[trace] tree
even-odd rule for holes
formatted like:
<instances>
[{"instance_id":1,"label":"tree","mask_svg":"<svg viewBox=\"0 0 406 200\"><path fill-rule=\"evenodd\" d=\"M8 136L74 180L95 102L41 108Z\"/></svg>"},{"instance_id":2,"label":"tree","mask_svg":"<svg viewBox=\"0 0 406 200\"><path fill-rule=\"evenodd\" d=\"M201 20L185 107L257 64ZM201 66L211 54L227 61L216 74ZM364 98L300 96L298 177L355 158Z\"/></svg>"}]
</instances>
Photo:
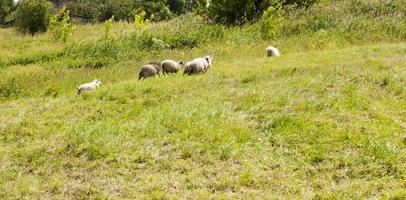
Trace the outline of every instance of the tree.
<instances>
[{"instance_id":1,"label":"tree","mask_svg":"<svg viewBox=\"0 0 406 200\"><path fill-rule=\"evenodd\" d=\"M208 12L209 18L217 22L228 24L242 24L259 18L262 14L272 3L277 1L261 0L211 0Z\"/></svg>"},{"instance_id":2,"label":"tree","mask_svg":"<svg viewBox=\"0 0 406 200\"><path fill-rule=\"evenodd\" d=\"M209 19L211 19L215 22L231 25L234 24L242 24L260 19L264 12L271 6L275 6L282 5L282 6L289 5L294 5L298 7L303 7L307 8L319 1L320 0L211 0L208 12Z\"/></svg>"},{"instance_id":3,"label":"tree","mask_svg":"<svg viewBox=\"0 0 406 200\"><path fill-rule=\"evenodd\" d=\"M24 33L29 33L33 35L38 32L46 32L48 24L50 15L51 4L44 0L23 0L19 5L16 11L15 15L17 30Z\"/></svg>"},{"instance_id":4,"label":"tree","mask_svg":"<svg viewBox=\"0 0 406 200\"><path fill-rule=\"evenodd\" d=\"M115 20L127 20L131 15L131 13L133 9L133 4L132 0L106 0L104 5L105 7L102 14L101 18L98 20L100 20L104 21L110 19L113 15Z\"/></svg>"},{"instance_id":5,"label":"tree","mask_svg":"<svg viewBox=\"0 0 406 200\"><path fill-rule=\"evenodd\" d=\"M167 3L171 12L178 15L184 14L193 11L199 11L205 8L207 3L210 0L167 0Z\"/></svg>"},{"instance_id":6,"label":"tree","mask_svg":"<svg viewBox=\"0 0 406 200\"><path fill-rule=\"evenodd\" d=\"M0 24L4 23L7 16L11 13L13 6L13 0L0 0Z\"/></svg>"}]
</instances>

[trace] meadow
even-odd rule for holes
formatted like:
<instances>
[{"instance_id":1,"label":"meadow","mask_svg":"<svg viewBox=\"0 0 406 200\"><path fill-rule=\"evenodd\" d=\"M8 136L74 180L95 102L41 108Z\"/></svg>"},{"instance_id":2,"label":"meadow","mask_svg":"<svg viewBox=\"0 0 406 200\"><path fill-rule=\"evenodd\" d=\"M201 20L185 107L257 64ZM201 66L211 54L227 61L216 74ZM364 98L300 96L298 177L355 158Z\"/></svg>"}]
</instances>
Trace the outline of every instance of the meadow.
<instances>
[{"instance_id":1,"label":"meadow","mask_svg":"<svg viewBox=\"0 0 406 200\"><path fill-rule=\"evenodd\" d=\"M344 2L339 4L321 4L308 10L287 13L280 36L271 40L260 39L256 23L234 28L205 24L196 16L181 17L172 21L151 24L147 32L135 31L131 23L116 22L107 38L103 24L78 25L72 39L66 43L55 41L49 32L34 37L17 34L13 28L0 29L0 199L406 199L406 21L397 14L406 12L396 7L390 9L379 5L365 9L370 4L353 7ZM185 76L181 73L138 81L138 69L147 62L168 58L187 60L214 53L214 66L204 75ZM75 87L96 78L103 82L100 89L77 96ZM279 48L281 57L266 58L265 48L271 44Z\"/></svg>"}]
</instances>

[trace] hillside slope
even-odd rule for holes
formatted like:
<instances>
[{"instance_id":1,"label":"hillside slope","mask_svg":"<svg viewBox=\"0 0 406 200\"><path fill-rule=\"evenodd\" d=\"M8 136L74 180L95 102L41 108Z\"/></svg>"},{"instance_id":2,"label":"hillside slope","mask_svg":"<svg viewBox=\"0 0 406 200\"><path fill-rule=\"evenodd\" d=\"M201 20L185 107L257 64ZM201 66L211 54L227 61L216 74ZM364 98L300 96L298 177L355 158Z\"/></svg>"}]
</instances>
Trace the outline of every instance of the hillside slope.
<instances>
[{"instance_id":1,"label":"hillside slope","mask_svg":"<svg viewBox=\"0 0 406 200\"><path fill-rule=\"evenodd\" d=\"M165 199L180 198L249 198L253 199L278 197L287 198L374 198L379 197L405 199L406 159L406 42L393 44L387 43L331 49L300 51L281 49L282 57L271 59L264 57L264 44L216 45L190 50L167 51L158 56L186 59L208 53L207 49L215 53L215 66L204 75L187 77L180 74L143 81L135 80L141 61L125 61L108 68L94 69L63 69L43 67L39 64L9 66L0 69L2 88L22 88L18 95L4 99L0 104L0 198L129 198ZM75 94L76 84L99 77L104 83L99 90L79 96ZM27 79L26 83L18 78Z\"/></svg>"}]
</instances>

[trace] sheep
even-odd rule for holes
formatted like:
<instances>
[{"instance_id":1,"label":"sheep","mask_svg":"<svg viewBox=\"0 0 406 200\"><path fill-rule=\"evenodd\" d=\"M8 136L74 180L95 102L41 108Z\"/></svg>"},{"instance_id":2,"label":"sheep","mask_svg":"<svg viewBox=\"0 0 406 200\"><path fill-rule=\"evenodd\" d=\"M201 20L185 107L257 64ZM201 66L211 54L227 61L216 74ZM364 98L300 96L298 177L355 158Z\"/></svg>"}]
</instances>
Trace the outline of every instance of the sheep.
<instances>
[{"instance_id":1,"label":"sheep","mask_svg":"<svg viewBox=\"0 0 406 200\"><path fill-rule=\"evenodd\" d=\"M272 46L268 46L270 47L267 47L266 51L267 53L267 57L272 57L276 56L274 57L280 56L279 50L276 48Z\"/></svg>"},{"instance_id":2,"label":"sheep","mask_svg":"<svg viewBox=\"0 0 406 200\"><path fill-rule=\"evenodd\" d=\"M196 58L185 65L184 74L191 75L189 74L203 73L205 72L212 66L213 62L213 56L206 56L202 58Z\"/></svg>"},{"instance_id":3,"label":"sheep","mask_svg":"<svg viewBox=\"0 0 406 200\"><path fill-rule=\"evenodd\" d=\"M177 62L173 60L165 60L161 62L162 73L165 75L165 74L176 73L182 68L184 64L183 61L179 61Z\"/></svg>"},{"instance_id":4,"label":"sheep","mask_svg":"<svg viewBox=\"0 0 406 200\"><path fill-rule=\"evenodd\" d=\"M204 61L195 59L185 64L184 71L183 75L189 75L194 74L203 73L205 69L205 63Z\"/></svg>"},{"instance_id":5,"label":"sheep","mask_svg":"<svg viewBox=\"0 0 406 200\"><path fill-rule=\"evenodd\" d=\"M152 77L156 75L160 76L160 63L154 62L152 62L146 65L141 68L139 74L139 78L138 80L144 79L150 77Z\"/></svg>"},{"instance_id":6,"label":"sheep","mask_svg":"<svg viewBox=\"0 0 406 200\"><path fill-rule=\"evenodd\" d=\"M213 65L213 61L214 59L212 55L209 55L204 58L206 62L205 63L205 71L206 71Z\"/></svg>"},{"instance_id":7,"label":"sheep","mask_svg":"<svg viewBox=\"0 0 406 200\"><path fill-rule=\"evenodd\" d=\"M97 79L93 81L92 82L83 84L78 87L77 90L77 94L80 95L83 91L87 91L94 90L99 88L101 84L101 81Z\"/></svg>"},{"instance_id":8,"label":"sheep","mask_svg":"<svg viewBox=\"0 0 406 200\"><path fill-rule=\"evenodd\" d=\"M203 57L201 58L197 58L192 61L199 61L203 63L204 63L204 72L205 72L212 66L213 60L213 56L208 55L208 56Z\"/></svg>"}]
</instances>

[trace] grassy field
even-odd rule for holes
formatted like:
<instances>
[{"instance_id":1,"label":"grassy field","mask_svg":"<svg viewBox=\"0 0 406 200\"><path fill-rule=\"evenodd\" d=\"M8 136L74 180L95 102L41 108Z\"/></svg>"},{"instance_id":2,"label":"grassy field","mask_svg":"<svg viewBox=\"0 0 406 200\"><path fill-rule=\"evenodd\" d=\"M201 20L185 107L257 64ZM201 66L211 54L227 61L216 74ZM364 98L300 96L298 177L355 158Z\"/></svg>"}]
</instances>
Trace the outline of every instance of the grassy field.
<instances>
[{"instance_id":1,"label":"grassy field","mask_svg":"<svg viewBox=\"0 0 406 200\"><path fill-rule=\"evenodd\" d=\"M103 25L83 25L78 27L71 43L55 42L49 33L33 37L16 34L13 29L0 29L0 199L406 199L406 42L400 37L371 39L366 42L354 42L320 32L277 39L273 41L247 40L211 42L194 48L139 52L117 51L118 57L103 63L101 68L81 67L89 59L100 59L95 50L90 56L65 53L87 46L84 42L97 43L103 32ZM215 59L214 66L204 75L190 76L174 75L137 81L138 69L146 62L168 58L187 60L213 52ZM76 95L76 86L100 78L103 83L101 89L81 95ZM271 43L279 47L282 55L277 58L266 58L264 49ZM114 24L115 37L133 33L129 24Z\"/></svg>"}]
</instances>

